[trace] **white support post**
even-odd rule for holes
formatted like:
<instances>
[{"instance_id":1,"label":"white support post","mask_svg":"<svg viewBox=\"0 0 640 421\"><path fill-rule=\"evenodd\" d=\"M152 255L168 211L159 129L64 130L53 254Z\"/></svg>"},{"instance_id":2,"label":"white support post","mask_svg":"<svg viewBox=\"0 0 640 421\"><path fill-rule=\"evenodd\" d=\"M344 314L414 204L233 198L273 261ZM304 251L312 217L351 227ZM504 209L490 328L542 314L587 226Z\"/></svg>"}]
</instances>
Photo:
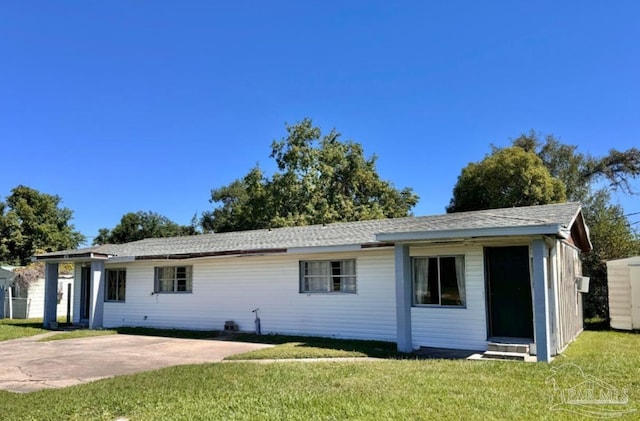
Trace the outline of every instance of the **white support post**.
<instances>
[{"instance_id":1,"label":"white support post","mask_svg":"<svg viewBox=\"0 0 640 421\"><path fill-rule=\"evenodd\" d=\"M91 302L89 322L89 328L92 329L101 328L103 324L103 314L104 292L104 262L95 260L91 262Z\"/></svg>"},{"instance_id":2,"label":"white support post","mask_svg":"<svg viewBox=\"0 0 640 421\"><path fill-rule=\"evenodd\" d=\"M51 324L57 322L57 299L58 277L58 263L46 263L45 268L45 277L44 300L44 311L43 324L45 328L50 328Z\"/></svg>"},{"instance_id":3,"label":"white support post","mask_svg":"<svg viewBox=\"0 0 640 421\"><path fill-rule=\"evenodd\" d=\"M560 285L558 281L559 277L558 258L558 248L557 241L553 243L549 244L549 253L548 251L549 260L548 264L549 272L547 280L548 284L550 312L551 315L550 320L551 350L551 355L555 355L559 352L560 324L559 289Z\"/></svg>"},{"instance_id":4,"label":"white support post","mask_svg":"<svg viewBox=\"0 0 640 421\"><path fill-rule=\"evenodd\" d=\"M8 287L7 292L8 290L8 305L9 319L13 319L13 294L12 296L13 291L11 287Z\"/></svg>"},{"instance_id":5,"label":"white support post","mask_svg":"<svg viewBox=\"0 0 640 421\"><path fill-rule=\"evenodd\" d=\"M412 301L411 296L412 292L411 277L411 268L409 246L401 244L395 246L395 269L396 297L397 329L397 347L399 352L412 352L413 348L412 339L411 312Z\"/></svg>"},{"instance_id":6,"label":"white support post","mask_svg":"<svg viewBox=\"0 0 640 421\"><path fill-rule=\"evenodd\" d=\"M546 244L544 239L533 239L532 250L533 260L532 265L534 301L534 321L537 361L550 362L551 358L550 321L549 310L549 295L547 291L548 276L547 271L548 266L547 263L548 253Z\"/></svg>"}]
</instances>

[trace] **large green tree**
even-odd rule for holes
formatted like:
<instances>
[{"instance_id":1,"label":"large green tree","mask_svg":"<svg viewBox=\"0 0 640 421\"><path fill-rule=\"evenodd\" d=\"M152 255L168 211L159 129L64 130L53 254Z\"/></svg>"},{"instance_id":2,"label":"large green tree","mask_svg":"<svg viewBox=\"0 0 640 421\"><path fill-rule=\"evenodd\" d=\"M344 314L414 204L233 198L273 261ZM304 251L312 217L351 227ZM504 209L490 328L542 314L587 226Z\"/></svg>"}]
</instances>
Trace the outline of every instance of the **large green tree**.
<instances>
[{"instance_id":1,"label":"large green tree","mask_svg":"<svg viewBox=\"0 0 640 421\"><path fill-rule=\"evenodd\" d=\"M472 163L463 170L455 187L448 211L471 210L559 202L563 197L540 194L536 194L533 202L528 196L530 191L541 192L547 191L548 180L546 176L538 178L521 176L529 173L527 164L534 162L530 156L536 156L537 160L533 166L538 171L541 164L554 183L561 183L568 200L582 202L585 220L590 229L593 251L582 256L584 273L591 277L590 292L585 298L585 317L608 317L606 260L626 257L640 253L640 242L620 206L611 202L610 190L619 190L628 194L634 194L630 181L640 175L640 152L636 147L622 152L612 148L607 155L596 157L579 152L577 146L562 143L552 135L542 136L532 131L513 140L511 148L493 148L493 153L478 163ZM538 180L538 188L534 189L525 182L529 180ZM508 157L523 156L527 155L528 159L513 159ZM607 188L600 187L606 182Z\"/></svg>"},{"instance_id":2,"label":"large green tree","mask_svg":"<svg viewBox=\"0 0 640 421\"><path fill-rule=\"evenodd\" d=\"M25 186L19 185L13 189L5 202L0 202L0 261L12 264L27 265L30 261L30 257L39 252L44 252L75 248L86 239L70 222L74 213L70 209L60 206L61 200L60 196L47 194Z\"/></svg>"},{"instance_id":3,"label":"large green tree","mask_svg":"<svg viewBox=\"0 0 640 421\"><path fill-rule=\"evenodd\" d=\"M119 244L149 238L156 238L198 234L194 224L185 226L177 224L166 217L151 211L140 211L135 213L131 212L123 215L119 223L113 229L101 228L98 234L93 241L93 245L108 244Z\"/></svg>"},{"instance_id":4,"label":"large green tree","mask_svg":"<svg viewBox=\"0 0 640 421\"><path fill-rule=\"evenodd\" d=\"M270 177L266 176L259 167L252 168L248 174L226 186L212 190L211 202L219 205L213 211L204 213L201 222L204 230L218 232L325 223L407 216L419 197L409 188L397 189L389 182L381 179L376 170L376 156L365 157L362 144L352 141L342 141L338 132L334 130L325 135L307 118L294 125L286 125L287 137L272 143L271 158L275 159L278 171Z\"/></svg>"},{"instance_id":5,"label":"large green tree","mask_svg":"<svg viewBox=\"0 0 640 421\"><path fill-rule=\"evenodd\" d=\"M583 212L585 220L590 230L590 235L593 246L593 250L589 253L582 255L583 272L591 278L589 293L585 296L584 305L585 317L599 317L607 320L609 314L606 261L609 260L628 257L640 254L640 240L637 233L633 231L627 219L621 206L611 203L609 191L603 189L598 189L583 202Z\"/></svg>"},{"instance_id":6,"label":"large green tree","mask_svg":"<svg viewBox=\"0 0 640 421\"><path fill-rule=\"evenodd\" d=\"M455 212L486 209L519 206L524 206L563 202L566 198L564 186L560 180L553 177L540 158L534 153L515 146L496 150L479 162L468 164L462 171L454 188L453 195L446 212Z\"/></svg>"}]
</instances>

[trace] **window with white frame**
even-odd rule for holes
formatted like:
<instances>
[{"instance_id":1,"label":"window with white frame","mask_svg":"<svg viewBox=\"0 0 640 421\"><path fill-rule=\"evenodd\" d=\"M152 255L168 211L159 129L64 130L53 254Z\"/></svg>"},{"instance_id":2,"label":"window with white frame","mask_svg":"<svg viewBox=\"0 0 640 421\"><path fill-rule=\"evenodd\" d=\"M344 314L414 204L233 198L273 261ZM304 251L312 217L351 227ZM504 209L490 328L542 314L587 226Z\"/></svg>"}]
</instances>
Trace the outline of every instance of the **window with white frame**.
<instances>
[{"instance_id":1,"label":"window with white frame","mask_svg":"<svg viewBox=\"0 0 640 421\"><path fill-rule=\"evenodd\" d=\"M329 260L324 261L300 261L300 293L324 293L331 292L352 293L356 293L356 265L355 260Z\"/></svg>"},{"instance_id":2,"label":"window with white frame","mask_svg":"<svg viewBox=\"0 0 640 421\"><path fill-rule=\"evenodd\" d=\"M126 269L106 269L105 272L106 284L105 301L112 302L124 302L126 295Z\"/></svg>"},{"instance_id":3,"label":"window with white frame","mask_svg":"<svg viewBox=\"0 0 640 421\"><path fill-rule=\"evenodd\" d=\"M154 292L158 293L171 292L192 292L192 266L169 266L165 267L155 267L155 277Z\"/></svg>"},{"instance_id":4,"label":"window with white frame","mask_svg":"<svg viewBox=\"0 0 640 421\"><path fill-rule=\"evenodd\" d=\"M466 300L465 282L464 271L464 256L436 256L434 257L412 257L412 264L413 292L413 304L417 306L425 305L446 306L466 306Z\"/></svg>"}]
</instances>

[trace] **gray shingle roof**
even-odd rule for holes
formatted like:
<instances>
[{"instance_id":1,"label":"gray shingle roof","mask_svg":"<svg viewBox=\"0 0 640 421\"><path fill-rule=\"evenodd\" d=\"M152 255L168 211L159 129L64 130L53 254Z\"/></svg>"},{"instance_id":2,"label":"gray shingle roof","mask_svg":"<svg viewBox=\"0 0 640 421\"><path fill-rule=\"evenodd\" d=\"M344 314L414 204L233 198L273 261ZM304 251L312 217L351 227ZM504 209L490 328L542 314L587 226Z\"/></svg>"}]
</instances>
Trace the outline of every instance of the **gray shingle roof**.
<instances>
[{"instance_id":1,"label":"gray shingle roof","mask_svg":"<svg viewBox=\"0 0 640 421\"><path fill-rule=\"evenodd\" d=\"M90 253L143 258L164 256L189 255L243 252L261 250L273 250L299 248L343 246L347 245L380 244L377 235L382 234L420 232L441 233L448 236L452 231L477 230L503 228L541 227L555 225L567 228L572 224L580 210L579 202L559 204L498 209L429 216L364 221L259 230L178 237L146 239L125 244L97 246L83 249L59 251L35 256L40 260L64 256L78 256Z\"/></svg>"}]
</instances>

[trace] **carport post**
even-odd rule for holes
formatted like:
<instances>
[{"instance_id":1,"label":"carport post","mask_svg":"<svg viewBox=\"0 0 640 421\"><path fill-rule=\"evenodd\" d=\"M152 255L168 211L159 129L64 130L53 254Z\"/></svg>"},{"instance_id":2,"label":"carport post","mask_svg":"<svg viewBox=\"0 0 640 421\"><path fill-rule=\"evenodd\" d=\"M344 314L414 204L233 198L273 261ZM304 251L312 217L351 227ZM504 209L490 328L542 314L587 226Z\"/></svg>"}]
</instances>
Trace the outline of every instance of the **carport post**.
<instances>
[{"instance_id":1,"label":"carport post","mask_svg":"<svg viewBox=\"0 0 640 421\"><path fill-rule=\"evenodd\" d=\"M413 350L412 337L411 314L412 299L411 266L409 246L402 244L395 244L395 269L396 301L397 344L397 349L401 352L410 352Z\"/></svg>"},{"instance_id":2,"label":"carport post","mask_svg":"<svg viewBox=\"0 0 640 421\"><path fill-rule=\"evenodd\" d=\"M91 263L91 304L89 322L89 329L101 328L103 324L103 313L104 291L104 262L101 260L93 260Z\"/></svg>"},{"instance_id":3,"label":"carport post","mask_svg":"<svg viewBox=\"0 0 640 421\"><path fill-rule=\"evenodd\" d=\"M45 265L45 277L44 300L44 306L43 325L45 328L49 328L51 323L57 321L57 298L58 276L58 263L51 263L47 262Z\"/></svg>"},{"instance_id":4,"label":"carport post","mask_svg":"<svg viewBox=\"0 0 640 421\"><path fill-rule=\"evenodd\" d=\"M549 280L547 272L547 248L544 239L534 239L532 245L532 264L533 286L533 303L535 338L536 345L537 361L542 362L550 362L552 358L551 353L550 334L549 297L547 290Z\"/></svg>"}]
</instances>

